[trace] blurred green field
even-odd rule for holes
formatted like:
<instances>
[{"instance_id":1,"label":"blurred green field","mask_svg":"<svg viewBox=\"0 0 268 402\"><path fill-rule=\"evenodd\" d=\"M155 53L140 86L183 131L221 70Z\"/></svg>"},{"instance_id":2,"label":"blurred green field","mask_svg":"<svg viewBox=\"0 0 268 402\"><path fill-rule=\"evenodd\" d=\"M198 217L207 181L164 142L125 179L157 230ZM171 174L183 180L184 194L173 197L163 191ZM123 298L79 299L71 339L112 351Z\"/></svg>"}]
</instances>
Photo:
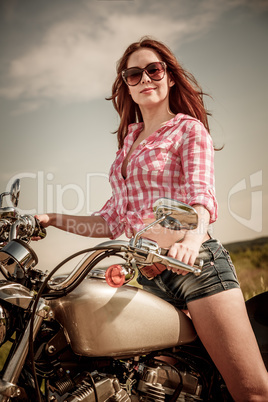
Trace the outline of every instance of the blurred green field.
<instances>
[{"instance_id":1,"label":"blurred green field","mask_svg":"<svg viewBox=\"0 0 268 402\"><path fill-rule=\"evenodd\" d=\"M224 245L229 252L236 269L237 274L245 300L265 291L268 291L268 238L260 238L255 240L233 243Z\"/></svg>"}]
</instances>

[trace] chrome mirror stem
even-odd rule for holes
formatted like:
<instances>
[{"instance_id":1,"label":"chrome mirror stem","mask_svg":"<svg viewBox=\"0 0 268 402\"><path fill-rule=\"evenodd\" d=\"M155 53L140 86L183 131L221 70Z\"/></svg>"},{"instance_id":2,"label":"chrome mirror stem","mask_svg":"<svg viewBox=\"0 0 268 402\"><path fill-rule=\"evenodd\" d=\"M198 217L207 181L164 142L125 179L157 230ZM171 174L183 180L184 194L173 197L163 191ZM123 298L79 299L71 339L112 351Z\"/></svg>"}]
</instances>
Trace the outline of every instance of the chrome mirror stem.
<instances>
[{"instance_id":1,"label":"chrome mirror stem","mask_svg":"<svg viewBox=\"0 0 268 402\"><path fill-rule=\"evenodd\" d=\"M139 239L144 232L145 232L152 227L159 223L160 223L166 219L166 217L170 214L166 214L164 215L155 221L150 224L140 231L135 234L133 241L133 246L136 247Z\"/></svg>"}]
</instances>

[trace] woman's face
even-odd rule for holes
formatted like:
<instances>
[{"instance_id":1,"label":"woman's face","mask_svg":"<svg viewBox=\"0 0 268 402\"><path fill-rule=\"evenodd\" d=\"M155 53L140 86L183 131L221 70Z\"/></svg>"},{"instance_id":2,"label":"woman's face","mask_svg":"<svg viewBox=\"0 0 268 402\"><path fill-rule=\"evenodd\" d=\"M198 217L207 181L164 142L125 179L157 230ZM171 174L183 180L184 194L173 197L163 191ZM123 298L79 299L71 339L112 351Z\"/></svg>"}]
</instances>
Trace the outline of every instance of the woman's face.
<instances>
[{"instance_id":1,"label":"woman's face","mask_svg":"<svg viewBox=\"0 0 268 402\"><path fill-rule=\"evenodd\" d=\"M158 104L166 104L167 110L169 106L169 93L170 87L174 85L174 82L170 78L168 74L165 74L163 79L159 81L153 81L144 70L141 80L136 86L128 86L129 92L134 102L136 102L140 107L141 111L145 108L150 108L155 107L160 105ZM162 61L158 54L154 50L147 48L143 48L138 50L131 54L128 60L127 64L127 68L135 67L144 68L151 63Z\"/></svg>"}]
</instances>

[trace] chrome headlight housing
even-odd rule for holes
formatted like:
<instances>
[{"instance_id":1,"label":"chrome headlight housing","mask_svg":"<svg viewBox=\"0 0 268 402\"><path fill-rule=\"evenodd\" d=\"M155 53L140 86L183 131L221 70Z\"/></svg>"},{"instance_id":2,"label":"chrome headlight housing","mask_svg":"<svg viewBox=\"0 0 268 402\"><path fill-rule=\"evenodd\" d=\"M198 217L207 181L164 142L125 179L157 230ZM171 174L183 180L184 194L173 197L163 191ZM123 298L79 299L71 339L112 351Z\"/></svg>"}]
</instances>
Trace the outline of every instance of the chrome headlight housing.
<instances>
[{"instance_id":1,"label":"chrome headlight housing","mask_svg":"<svg viewBox=\"0 0 268 402\"><path fill-rule=\"evenodd\" d=\"M24 273L35 266L37 264L38 260L37 256L30 246L24 242L18 239L14 239L4 246L0 251L0 265L3 271L10 276L16 276L18 270L23 270Z\"/></svg>"}]
</instances>

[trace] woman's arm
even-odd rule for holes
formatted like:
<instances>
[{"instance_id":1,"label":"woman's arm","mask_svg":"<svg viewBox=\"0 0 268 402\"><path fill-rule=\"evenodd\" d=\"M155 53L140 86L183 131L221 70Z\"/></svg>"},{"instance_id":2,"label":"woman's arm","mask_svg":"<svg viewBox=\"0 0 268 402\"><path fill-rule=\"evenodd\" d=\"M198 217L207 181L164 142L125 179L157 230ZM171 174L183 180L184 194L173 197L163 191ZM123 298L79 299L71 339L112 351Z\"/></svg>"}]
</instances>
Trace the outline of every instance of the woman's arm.
<instances>
[{"instance_id":1,"label":"woman's arm","mask_svg":"<svg viewBox=\"0 0 268 402\"><path fill-rule=\"evenodd\" d=\"M196 210L198 214L198 225L196 229L187 231L182 241L174 244L170 247L168 255L181 261L189 265L193 266L196 259L199 253L200 246L205 239L207 235L208 226L209 226L210 215L208 211L204 206L200 205L192 205ZM176 271L176 273L185 275L188 272L182 271Z\"/></svg>"},{"instance_id":2,"label":"woman's arm","mask_svg":"<svg viewBox=\"0 0 268 402\"><path fill-rule=\"evenodd\" d=\"M194 206L198 214L198 227L194 230L187 231L182 241L174 244L170 247L169 255L189 265L193 266L197 256L198 256L200 247L203 242L208 239L207 231L209 224L214 222L217 217L217 203L215 195L214 172L214 151L212 139L202 124L195 122L195 124L189 124L189 129L186 128L184 136L179 149L180 158L185 181L186 204ZM178 274L187 274L182 271L177 271Z\"/></svg>"},{"instance_id":3,"label":"woman's arm","mask_svg":"<svg viewBox=\"0 0 268 402\"><path fill-rule=\"evenodd\" d=\"M36 217L40 222L43 227L53 226L64 231L75 234L90 237L111 237L111 232L107 223L103 217L99 216L92 215L88 216L75 216L52 213L48 214L36 215Z\"/></svg>"}]
</instances>

